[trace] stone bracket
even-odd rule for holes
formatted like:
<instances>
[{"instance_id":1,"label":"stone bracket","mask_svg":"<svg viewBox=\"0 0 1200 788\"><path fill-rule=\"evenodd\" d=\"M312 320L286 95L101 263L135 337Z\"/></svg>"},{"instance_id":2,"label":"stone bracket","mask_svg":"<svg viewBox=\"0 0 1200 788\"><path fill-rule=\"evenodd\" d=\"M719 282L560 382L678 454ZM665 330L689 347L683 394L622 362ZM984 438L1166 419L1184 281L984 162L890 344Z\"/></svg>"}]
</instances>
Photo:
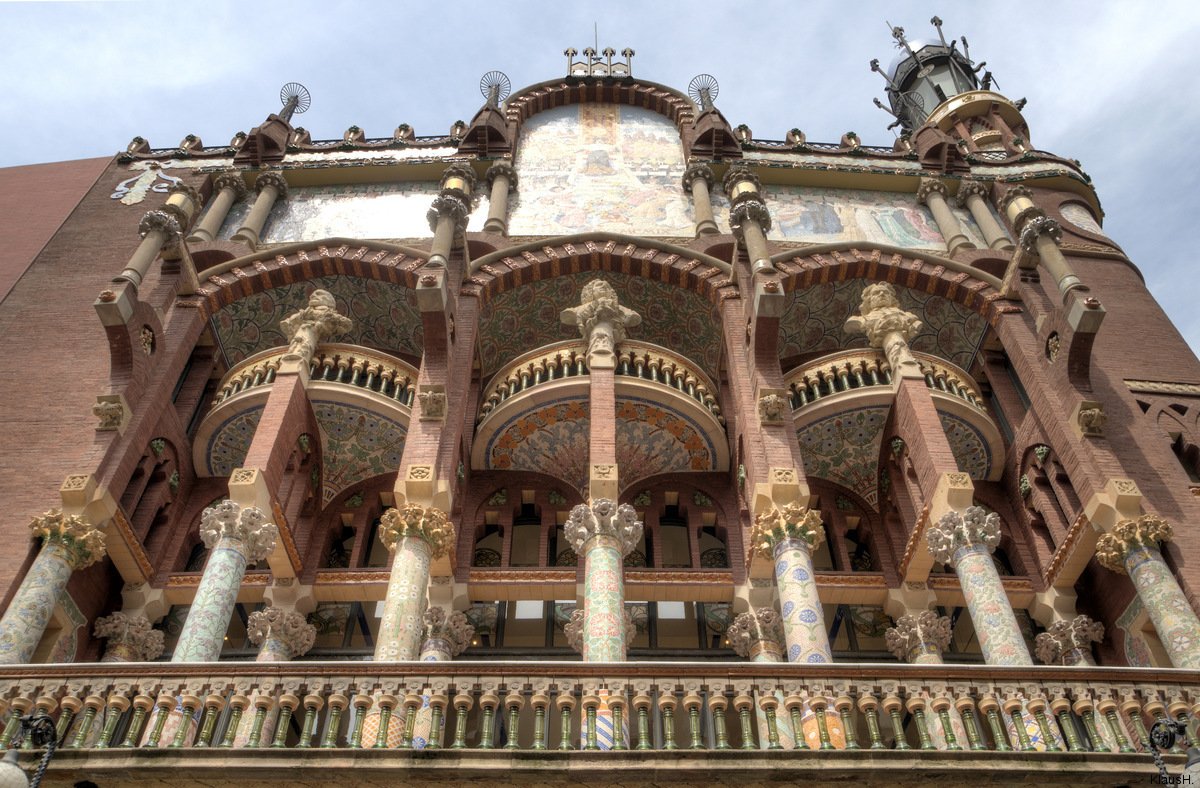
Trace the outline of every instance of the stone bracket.
<instances>
[{"instance_id":1,"label":"stone bracket","mask_svg":"<svg viewBox=\"0 0 1200 788\"><path fill-rule=\"evenodd\" d=\"M416 294L418 307L421 312L445 312L449 301L449 296L447 285L446 269L442 268L431 269L427 266L419 270L418 282L415 290Z\"/></svg>"}]
</instances>

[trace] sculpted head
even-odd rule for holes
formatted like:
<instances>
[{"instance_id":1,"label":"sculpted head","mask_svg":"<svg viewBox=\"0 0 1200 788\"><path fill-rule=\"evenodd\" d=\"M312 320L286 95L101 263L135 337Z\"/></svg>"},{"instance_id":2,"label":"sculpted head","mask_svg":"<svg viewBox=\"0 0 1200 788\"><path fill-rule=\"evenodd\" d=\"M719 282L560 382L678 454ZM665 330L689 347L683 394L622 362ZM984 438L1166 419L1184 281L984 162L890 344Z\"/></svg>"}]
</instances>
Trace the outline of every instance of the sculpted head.
<instances>
[{"instance_id":1,"label":"sculpted head","mask_svg":"<svg viewBox=\"0 0 1200 788\"><path fill-rule=\"evenodd\" d=\"M321 289L317 289L309 296L308 307L323 307L334 311L337 305L332 294L327 291Z\"/></svg>"},{"instance_id":2,"label":"sculpted head","mask_svg":"<svg viewBox=\"0 0 1200 788\"><path fill-rule=\"evenodd\" d=\"M601 299L611 299L615 300L617 297L616 293L612 286L606 281L602 279L598 279L590 282L584 286L581 295L581 302L586 303Z\"/></svg>"},{"instance_id":3,"label":"sculpted head","mask_svg":"<svg viewBox=\"0 0 1200 788\"><path fill-rule=\"evenodd\" d=\"M861 300L861 312L864 316L873 311L886 308L899 308L899 302L894 289L891 285L884 282L869 285L863 289Z\"/></svg>"}]
</instances>

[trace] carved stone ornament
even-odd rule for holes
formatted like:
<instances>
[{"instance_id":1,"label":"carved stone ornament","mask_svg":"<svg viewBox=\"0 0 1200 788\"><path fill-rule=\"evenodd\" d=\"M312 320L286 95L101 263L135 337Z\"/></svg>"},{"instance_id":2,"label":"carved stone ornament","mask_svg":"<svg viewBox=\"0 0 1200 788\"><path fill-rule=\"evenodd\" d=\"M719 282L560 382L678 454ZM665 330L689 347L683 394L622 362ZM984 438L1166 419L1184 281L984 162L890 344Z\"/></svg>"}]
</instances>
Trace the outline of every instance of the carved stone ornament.
<instances>
[{"instance_id":1,"label":"carved stone ornament","mask_svg":"<svg viewBox=\"0 0 1200 788\"><path fill-rule=\"evenodd\" d=\"M1019 243L1022 250L1032 255L1037 253L1036 242L1040 236L1047 235L1056 243L1062 242L1063 232L1059 222L1042 214L1041 216L1035 216L1027 221L1020 232Z\"/></svg>"},{"instance_id":2,"label":"carved stone ornament","mask_svg":"<svg viewBox=\"0 0 1200 788\"><path fill-rule=\"evenodd\" d=\"M476 177L474 169L468 163L456 163L450 165L444 170L439 183L439 189L450 189L468 196L474 192L476 185ZM458 185L455 181L462 181L462 186Z\"/></svg>"},{"instance_id":3,"label":"carved stone ornament","mask_svg":"<svg viewBox=\"0 0 1200 788\"><path fill-rule=\"evenodd\" d=\"M1032 200L1033 195L1031 190L1026 186L1022 185L1018 185L1009 188L1001 198L998 204L998 208L1002 213L1006 213L1009 204L1018 199L1023 198L1027 200Z\"/></svg>"},{"instance_id":4,"label":"carved stone ornament","mask_svg":"<svg viewBox=\"0 0 1200 788\"><path fill-rule=\"evenodd\" d=\"M812 552L823 540L825 535L819 512L794 502L788 504L781 510L773 507L757 516L751 532L752 549L765 559L773 560L776 547L783 541L797 539L803 541Z\"/></svg>"},{"instance_id":5,"label":"carved stone ornament","mask_svg":"<svg viewBox=\"0 0 1200 788\"><path fill-rule=\"evenodd\" d=\"M617 505L615 501L606 498L594 499L590 504L579 504L572 509L564 528L566 538L577 554L583 554L585 545L596 536L608 536L614 538L622 557L626 556L636 547L643 533L643 524L638 519L637 511L628 504Z\"/></svg>"},{"instance_id":6,"label":"carved stone ornament","mask_svg":"<svg viewBox=\"0 0 1200 788\"><path fill-rule=\"evenodd\" d=\"M124 405L118 401L100 401L93 405L93 414L99 418L98 431L110 431L119 429L124 415Z\"/></svg>"},{"instance_id":7,"label":"carved stone ornament","mask_svg":"<svg viewBox=\"0 0 1200 788\"><path fill-rule=\"evenodd\" d=\"M58 509L51 509L42 517L33 517L29 526L33 536L42 538L45 543L56 543L66 548L72 554L72 567L77 570L88 567L100 560L105 554L105 535L93 526L86 518L75 515L65 515Z\"/></svg>"},{"instance_id":8,"label":"carved stone ornament","mask_svg":"<svg viewBox=\"0 0 1200 788\"><path fill-rule=\"evenodd\" d=\"M787 398L781 391L771 390L760 395L758 402L758 416L762 424L783 424L790 413L790 406Z\"/></svg>"},{"instance_id":9,"label":"carved stone ornament","mask_svg":"<svg viewBox=\"0 0 1200 788\"><path fill-rule=\"evenodd\" d=\"M276 199L287 199L289 193L287 181L281 173L277 171L267 171L258 175L255 181L255 187L260 193L268 187L273 188L276 192Z\"/></svg>"},{"instance_id":10,"label":"carved stone ornament","mask_svg":"<svg viewBox=\"0 0 1200 788\"><path fill-rule=\"evenodd\" d=\"M1064 664L1063 659L1073 651L1079 649L1090 650L1091 643L1102 641L1105 629L1102 624L1085 615L1079 615L1068 621L1062 620L1053 622L1046 631L1038 635L1035 641L1035 652L1038 659L1049 665L1057 665Z\"/></svg>"},{"instance_id":11,"label":"carved stone ornament","mask_svg":"<svg viewBox=\"0 0 1200 788\"><path fill-rule=\"evenodd\" d=\"M438 559L445 554L454 537L454 530L445 513L434 507L423 507L415 503L408 503L402 509L390 508L382 514L379 530L379 539L390 552L394 552L400 539L408 537L420 538L428 543L433 558Z\"/></svg>"},{"instance_id":12,"label":"carved stone ornament","mask_svg":"<svg viewBox=\"0 0 1200 788\"><path fill-rule=\"evenodd\" d=\"M150 232L155 231L163 233L165 237L164 243L168 242L181 236L181 226L177 219L164 211L156 210L147 212L139 223L138 229L140 237L145 238Z\"/></svg>"},{"instance_id":13,"label":"carved stone ornament","mask_svg":"<svg viewBox=\"0 0 1200 788\"><path fill-rule=\"evenodd\" d=\"M708 165L696 162L687 166L683 174L682 180L682 184L685 191L691 193L693 184L696 180L704 180L710 192L715 183L715 177L711 169Z\"/></svg>"},{"instance_id":14,"label":"carved stone ornament","mask_svg":"<svg viewBox=\"0 0 1200 788\"><path fill-rule=\"evenodd\" d=\"M608 282L602 279L596 279L584 286L581 293L581 306L564 309L560 317L564 324L578 326L581 336L588 344L587 362L589 366L615 366L615 347L626 338L626 329L640 325L642 319L639 314L619 304L615 290Z\"/></svg>"},{"instance_id":15,"label":"carved stone ornament","mask_svg":"<svg viewBox=\"0 0 1200 788\"><path fill-rule=\"evenodd\" d=\"M144 616L131 616L119 611L105 617L95 619L93 633L95 637L108 639L112 643L119 643L129 646L139 654L144 661L152 661L162 654L164 646L164 633L160 630L154 630L150 621Z\"/></svg>"},{"instance_id":16,"label":"carved stone ornament","mask_svg":"<svg viewBox=\"0 0 1200 788\"><path fill-rule=\"evenodd\" d=\"M305 365L310 363L318 343L324 339L340 335L351 329L354 324L352 320L338 313L334 296L325 290L317 289L309 296L308 305L305 309L291 315L281 321L280 327L290 344L284 359L301 359Z\"/></svg>"},{"instance_id":17,"label":"carved stone ornament","mask_svg":"<svg viewBox=\"0 0 1200 788\"><path fill-rule=\"evenodd\" d=\"M861 316L852 316L845 322L845 329L852 333L865 333L872 347L883 349L894 371L898 370L903 363L916 364L907 344L920 332L923 325L916 315L902 310L894 288L886 281L866 286L863 291L860 306Z\"/></svg>"},{"instance_id":18,"label":"carved stone ornament","mask_svg":"<svg viewBox=\"0 0 1200 788\"><path fill-rule=\"evenodd\" d=\"M1108 415L1104 412L1102 403L1090 402L1083 402L1077 416L1077 423L1081 432L1085 436L1094 437L1103 436L1103 428L1108 420Z\"/></svg>"},{"instance_id":19,"label":"carved stone ornament","mask_svg":"<svg viewBox=\"0 0 1200 788\"><path fill-rule=\"evenodd\" d=\"M1128 519L1122 520L1112 527L1111 532L1099 537L1096 547L1096 557L1103 566L1115 572L1123 574L1127 572L1124 563L1126 556L1135 549L1154 547L1160 542L1172 540L1173 532L1171 525L1166 521L1154 515L1146 514L1135 520Z\"/></svg>"},{"instance_id":20,"label":"carved stone ornament","mask_svg":"<svg viewBox=\"0 0 1200 788\"><path fill-rule=\"evenodd\" d=\"M155 335L152 329L147 326L143 326L140 331L139 338L143 352L149 357L153 354L155 347Z\"/></svg>"},{"instance_id":21,"label":"carved stone ornament","mask_svg":"<svg viewBox=\"0 0 1200 788\"><path fill-rule=\"evenodd\" d=\"M510 191L515 190L517 185L517 175L516 171L509 162L501 160L493 163L485 173L485 179L489 188L493 186L495 179L502 177L508 180L508 187Z\"/></svg>"},{"instance_id":22,"label":"carved stone ornament","mask_svg":"<svg viewBox=\"0 0 1200 788\"><path fill-rule=\"evenodd\" d=\"M446 417L447 396L444 391L431 391L422 391L417 394L417 398L420 404L422 420L442 420Z\"/></svg>"},{"instance_id":23,"label":"carved stone ornament","mask_svg":"<svg viewBox=\"0 0 1200 788\"><path fill-rule=\"evenodd\" d=\"M722 182L724 190L732 199L735 195L739 183L747 182L752 185L754 192L761 192L761 181L755 172L746 166L736 165L731 167L727 170Z\"/></svg>"},{"instance_id":24,"label":"carved stone ornament","mask_svg":"<svg viewBox=\"0 0 1200 788\"><path fill-rule=\"evenodd\" d=\"M1058 333L1054 332L1049 335L1046 344L1046 350L1047 356L1051 362L1056 361L1061 351L1061 339Z\"/></svg>"},{"instance_id":25,"label":"carved stone ornament","mask_svg":"<svg viewBox=\"0 0 1200 788\"><path fill-rule=\"evenodd\" d=\"M219 191L227 189L231 190L235 201L239 201L244 200L247 194L247 190L244 179L239 172L225 172L216 176L213 182L214 190Z\"/></svg>"},{"instance_id":26,"label":"carved stone ornament","mask_svg":"<svg viewBox=\"0 0 1200 788\"><path fill-rule=\"evenodd\" d=\"M727 630L729 643L738 655L744 658L752 656L752 644L758 641L768 641L776 645L776 650L782 652L785 640L780 614L769 608L762 608L752 613L750 612L743 613L736 617Z\"/></svg>"},{"instance_id":27,"label":"carved stone ornament","mask_svg":"<svg viewBox=\"0 0 1200 788\"><path fill-rule=\"evenodd\" d=\"M269 607L250 614L247 620L247 635L253 645L260 646L269 637L277 638L286 644L293 659L304 655L313 647L316 635L316 628L308 622L305 616L297 612L287 612L277 607Z\"/></svg>"},{"instance_id":28,"label":"carved stone ornament","mask_svg":"<svg viewBox=\"0 0 1200 788\"><path fill-rule=\"evenodd\" d=\"M993 512L989 513L980 506L972 506L967 509L965 514L955 511L947 512L936 522L930 524L926 533L929 551L938 562L950 565L956 552L964 547L975 545L985 546L990 553L999 544L1001 536L999 515Z\"/></svg>"},{"instance_id":29,"label":"carved stone ornament","mask_svg":"<svg viewBox=\"0 0 1200 788\"><path fill-rule=\"evenodd\" d=\"M944 183L935 178L921 178L916 195L918 202L928 204L931 196L936 194L940 196L944 201L948 194L948 190Z\"/></svg>"},{"instance_id":30,"label":"carved stone ornament","mask_svg":"<svg viewBox=\"0 0 1200 788\"><path fill-rule=\"evenodd\" d=\"M449 643L451 656L456 656L464 650L471 642L475 631L464 613L456 611L448 615L441 606L430 606L423 615L424 633L424 639L438 638Z\"/></svg>"},{"instance_id":31,"label":"carved stone ornament","mask_svg":"<svg viewBox=\"0 0 1200 788\"><path fill-rule=\"evenodd\" d=\"M577 652L582 654L583 648L583 640L585 635L584 618L584 612L582 608L576 608L572 613L569 621L564 624L564 634L570 647Z\"/></svg>"},{"instance_id":32,"label":"carved stone ornament","mask_svg":"<svg viewBox=\"0 0 1200 788\"><path fill-rule=\"evenodd\" d=\"M939 652L943 651L949 646L952 636L950 619L945 616L940 616L934 611L925 611L916 615L905 615L897 619L894 627L886 631L887 648L901 661L907 661L913 649L923 644L929 644L935 647Z\"/></svg>"},{"instance_id":33,"label":"carved stone ornament","mask_svg":"<svg viewBox=\"0 0 1200 788\"><path fill-rule=\"evenodd\" d=\"M765 233L770 230L772 224L769 210L763 201L751 198L745 198L730 207L729 218L732 233L740 240L744 238L744 226L747 221L754 221Z\"/></svg>"},{"instance_id":34,"label":"carved stone ornament","mask_svg":"<svg viewBox=\"0 0 1200 788\"><path fill-rule=\"evenodd\" d=\"M435 197L427 214L427 218L431 231L436 231L437 223L442 216L451 219L455 224L457 235L465 230L470 212L470 205L460 197L451 193L442 193Z\"/></svg>"},{"instance_id":35,"label":"carved stone ornament","mask_svg":"<svg viewBox=\"0 0 1200 788\"><path fill-rule=\"evenodd\" d=\"M970 195L978 195L981 199L986 200L989 195L989 187L981 182L973 180L964 180L960 182L958 190L956 194L956 202L959 207L966 207Z\"/></svg>"},{"instance_id":36,"label":"carved stone ornament","mask_svg":"<svg viewBox=\"0 0 1200 788\"><path fill-rule=\"evenodd\" d=\"M278 530L265 513L255 507L243 507L230 500L225 500L203 511L200 529L200 535L205 546L211 549L224 539L238 540L244 544L248 561L254 562L265 559L274 551L278 537Z\"/></svg>"},{"instance_id":37,"label":"carved stone ornament","mask_svg":"<svg viewBox=\"0 0 1200 788\"><path fill-rule=\"evenodd\" d=\"M169 201L163 206L163 210L176 218L181 227L187 227L190 223L192 216L198 213L203 203L200 193L196 188L180 181L172 184L168 188L168 195L182 195L191 205L191 214L175 201Z\"/></svg>"}]
</instances>

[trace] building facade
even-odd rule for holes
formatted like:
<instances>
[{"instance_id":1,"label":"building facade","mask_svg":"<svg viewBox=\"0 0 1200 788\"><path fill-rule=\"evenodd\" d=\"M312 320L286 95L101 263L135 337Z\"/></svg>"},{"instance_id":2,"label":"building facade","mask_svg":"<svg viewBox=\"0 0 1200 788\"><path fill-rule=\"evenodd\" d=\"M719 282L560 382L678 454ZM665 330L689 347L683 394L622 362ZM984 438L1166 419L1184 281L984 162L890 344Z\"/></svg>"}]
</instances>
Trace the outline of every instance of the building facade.
<instances>
[{"instance_id":1,"label":"building facade","mask_svg":"<svg viewBox=\"0 0 1200 788\"><path fill-rule=\"evenodd\" d=\"M53 785L376 785L383 781L601 783L857 780L913 785L953 773L996 784L1054 777L1121 786L1157 775L1146 739L1156 721L1189 724L1167 764L1178 772L1200 703L1196 520L1200 517L1200 364L1148 292L1137 268L1102 230L1099 198L1074 160L1036 149L1019 105L990 89L991 78L940 36L910 43L883 73L900 136L892 147L867 146L851 131L836 143L759 139L715 108L715 81L699 76L686 92L632 77L632 51L568 52L568 75L507 95L507 77L485 76L485 105L445 136L419 137L405 124L383 139L351 126L341 140L314 142L296 122L308 94L289 85L282 111L221 147L191 137L166 150L136 138L80 197L70 213L0 304L4 530L13 547L0 558L0 701L11 746L22 714L49 713L63 741L46 778Z\"/></svg>"}]
</instances>

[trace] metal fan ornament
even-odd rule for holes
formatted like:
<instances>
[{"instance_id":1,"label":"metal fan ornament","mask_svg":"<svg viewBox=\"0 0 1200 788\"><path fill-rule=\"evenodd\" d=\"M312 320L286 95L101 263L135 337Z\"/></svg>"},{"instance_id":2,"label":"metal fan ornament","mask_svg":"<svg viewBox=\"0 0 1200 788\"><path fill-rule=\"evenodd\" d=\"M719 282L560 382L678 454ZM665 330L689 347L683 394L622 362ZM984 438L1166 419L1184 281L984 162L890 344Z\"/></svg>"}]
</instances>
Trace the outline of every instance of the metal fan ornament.
<instances>
[{"instance_id":1,"label":"metal fan ornament","mask_svg":"<svg viewBox=\"0 0 1200 788\"><path fill-rule=\"evenodd\" d=\"M717 80L709 74L699 74L691 80L688 87L688 93L692 100L704 111L712 108L719 91L719 86Z\"/></svg>"},{"instance_id":2,"label":"metal fan ornament","mask_svg":"<svg viewBox=\"0 0 1200 788\"><path fill-rule=\"evenodd\" d=\"M289 123L295 114L301 114L308 110L311 105L311 96L308 90L301 84L293 82L283 86L280 93L280 100L283 104L283 108L279 114L284 121Z\"/></svg>"},{"instance_id":3,"label":"metal fan ornament","mask_svg":"<svg viewBox=\"0 0 1200 788\"><path fill-rule=\"evenodd\" d=\"M488 104L497 106L511 93L511 83L508 77L501 71L493 70L483 75L479 87Z\"/></svg>"}]
</instances>

